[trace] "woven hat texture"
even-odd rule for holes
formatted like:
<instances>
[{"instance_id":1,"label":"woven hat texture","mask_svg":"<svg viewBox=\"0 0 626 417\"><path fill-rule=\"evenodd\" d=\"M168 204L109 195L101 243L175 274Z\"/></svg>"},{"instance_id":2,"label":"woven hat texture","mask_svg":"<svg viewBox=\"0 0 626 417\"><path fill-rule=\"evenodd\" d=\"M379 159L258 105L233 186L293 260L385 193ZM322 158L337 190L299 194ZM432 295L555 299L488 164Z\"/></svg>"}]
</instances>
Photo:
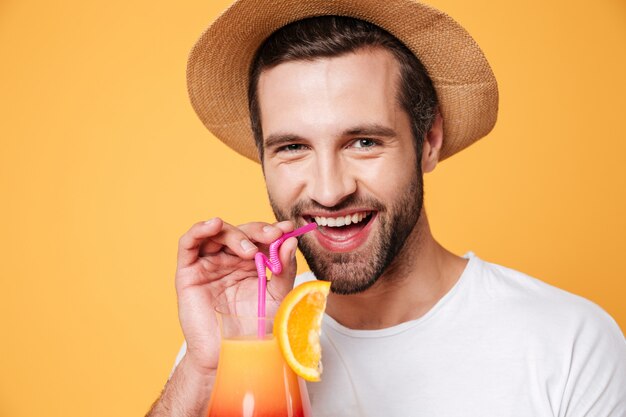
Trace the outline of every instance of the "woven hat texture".
<instances>
[{"instance_id":1,"label":"woven hat texture","mask_svg":"<svg viewBox=\"0 0 626 417\"><path fill-rule=\"evenodd\" d=\"M247 93L249 72L255 53L264 40L280 27L295 21L316 16L332 15L349 16L370 22L384 29L402 41L422 62L433 82L444 123L444 140L440 160L455 154L489 133L496 122L498 106L498 89L494 75L482 51L466 30L446 14L430 6L410 0L240 0L234 3L207 28L196 43L189 56L187 70L188 93L193 107L204 124L215 136L240 154L258 162L258 155L250 125Z\"/></svg>"}]
</instances>

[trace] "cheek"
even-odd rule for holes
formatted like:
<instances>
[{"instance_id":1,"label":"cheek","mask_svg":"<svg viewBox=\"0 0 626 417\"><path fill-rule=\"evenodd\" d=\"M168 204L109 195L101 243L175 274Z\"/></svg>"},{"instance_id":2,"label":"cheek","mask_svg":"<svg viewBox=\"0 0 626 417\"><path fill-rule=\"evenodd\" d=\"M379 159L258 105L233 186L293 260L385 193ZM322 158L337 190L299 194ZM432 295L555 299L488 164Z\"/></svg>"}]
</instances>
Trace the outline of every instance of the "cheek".
<instances>
[{"instance_id":1,"label":"cheek","mask_svg":"<svg viewBox=\"0 0 626 417\"><path fill-rule=\"evenodd\" d=\"M359 177L361 192L365 194L370 194L385 203L388 203L394 200L400 193L404 185L402 179L396 175L397 174L384 167L374 167L370 166L367 172L363 172Z\"/></svg>"},{"instance_id":2,"label":"cheek","mask_svg":"<svg viewBox=\"0 0 626 417\"><path fill-rule=\"evenodd\" d=\"M284 166L276 167L265 167L265 179L268 192L273 202L283 207L289 207L298 200L299 195L305 184L304 177L300 171Z\"/></svg>"},{"instance_id":3,"label":"cheek","mask_svg":"<svg viewBox=\"0 0 626 417\"><path fill-rule=\"evenodd\" d=\"M414 180L418 168L413 149L408 152L398 152L393 155L387 155L387 158L383 158L373 161L369 161L358 169L359 174L358 177L362 187L367 191L372 193L387 201L391 201L400 196Z\"/></svg>"}]
</instances>

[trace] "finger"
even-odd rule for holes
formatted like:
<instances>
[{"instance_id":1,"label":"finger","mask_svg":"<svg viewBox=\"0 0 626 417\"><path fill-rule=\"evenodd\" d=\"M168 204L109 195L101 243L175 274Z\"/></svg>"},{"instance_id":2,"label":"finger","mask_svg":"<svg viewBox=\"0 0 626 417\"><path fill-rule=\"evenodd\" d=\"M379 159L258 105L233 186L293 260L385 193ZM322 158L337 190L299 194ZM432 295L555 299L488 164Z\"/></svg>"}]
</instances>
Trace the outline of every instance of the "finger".
<instances>
[{"instance_id":1,"label":"finger","mask_svg":"<svg viewBox=\"0 0 626 417\"><path fill-rule=\"evenodd\" d=\"M297 239L293 237L288 239L280 246L278 256L283 267L280 274L273 274L271 281L277 292L283 296L292 289L297 269L296 260Z\"/></svg>"},{"instance_id":2,"label":"finger","mask_svg":"<svg viewBox=\"0 0 626 417\"><path fill-rule=\"evenodd\" d=\"M283 235L294 230L294 223L291 221L284 221L271 224L259 222L249 223L239 226L253 241L258 246L260 250L268 256L269 245L278 239Z\"/></svg>"},{"instance_id":3,"label":"finger","mask_svg":"<svg viewBox=\"0 0 626 417\"><path fill-rule=\"evenodd\" d=\"M204 242L201 252L202 255L210 255L223 251L229 254L237 256L243 259L252 259L259 248L253 243L251 239L243 230L228 223L224 222L223 223L221 232Z\"/></svg>"},{"instance_id":4,"label":"finger","mask_svg":"<svg viewBox=\"0 0 626 417\"><path fill-rule=\"evenodd\" d=\"M197 260L199 253L199 249L205 240L220 233L222 229L223 223L221 219L216 217L205 222L199 222L195 224L179 239L178 248L178 257L177 255L178 268L183 268L190 265Z\"/></svg>"},{"instance_id":5,"label":"finger","mask_svg":"<svg viewBox=\"0 0 626 417\"><path fill-rule=\"evenodd\" d=\"M287 220L288 221L283 221L275 223L274 224L275 227L279 228L282 232L283 234L286 233L293 231L295 227L294 222Z\"/></svg>"},{"instance_id":6,"label":"finger","mask_svg":"<svg viewBox=\"0 0 626 417\"><path fill-rule=\"evenodd\" d=\"M271 224L263 222L252 222L237 226L255 243L266 245L280 238L285 232L281 228ZM285 228L284 224L282 227Z\"/></svg>"}]
</instances>

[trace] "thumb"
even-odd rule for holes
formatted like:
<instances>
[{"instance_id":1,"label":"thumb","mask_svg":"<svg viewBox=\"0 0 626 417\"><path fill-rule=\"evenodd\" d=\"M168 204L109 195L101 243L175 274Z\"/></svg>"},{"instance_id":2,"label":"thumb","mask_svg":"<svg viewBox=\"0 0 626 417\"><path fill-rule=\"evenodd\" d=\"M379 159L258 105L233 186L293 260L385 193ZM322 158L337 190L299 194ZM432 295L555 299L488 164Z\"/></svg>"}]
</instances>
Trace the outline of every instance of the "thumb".
<instances>
[{"instance_id":1,"label":"thumb","mask_svg":"<svg viewBox=\"0 0 626 417\"><path fill-rule=\"evenodd\" d=\"M283 242L279 249L278 255L283 268L280 274L273 274L268 286L272 286L272 293L277 295L281 299L293 288L297 267L296 261L297 239L292 237Z\"/></svg>"}]
</instances>

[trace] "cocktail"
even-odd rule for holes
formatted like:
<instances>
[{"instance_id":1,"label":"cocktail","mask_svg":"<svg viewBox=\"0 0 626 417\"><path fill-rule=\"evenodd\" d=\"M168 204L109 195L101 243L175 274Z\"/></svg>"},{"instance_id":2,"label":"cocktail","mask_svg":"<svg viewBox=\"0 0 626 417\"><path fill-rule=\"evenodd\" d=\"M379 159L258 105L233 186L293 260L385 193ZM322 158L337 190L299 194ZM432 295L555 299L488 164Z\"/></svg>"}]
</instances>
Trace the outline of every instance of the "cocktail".
<instances>
[{"instance_id":1,"label":"cocktail","mask_svg":"<svg viewBox=\"0 0 626 417\"><path fill-rule=\"evenodd\" d=\"M313 223L286 234L270 245L268 258L259 252L255 258L259 280L258 299L256 303L247 301L222 305L216 308L221 338L217 374L208 409L208 417L307 417L311 415L310 405L305 383L299 375L311 380L319 380L319 361L321 353L318 340L320 324L330 283L324 282L308 282L291 291L281 304L274 301L266 303L266 266L274 273L279 273L283 267L278 259L278 249L287 238L297 236L312 230L317 226Z\"/></svg>"},{"instance_id":2,"label":"cocktail","mask_svg":"<svg viewBox=\"0 0 626 417\"><path fill-rule=\"evenodd\" d=\"M304 381L293 372L284 359L276 339L272 334L273 318L278 307L278 303L266 303L267 315L260 319L256 314L256 304L252 303L218 307L217 311L221 334L221 343L217 374L209 406L208 417L305 417L310 416L310 404ZM258 326L261 321L264 327L263 336L259 337ZM237 311L235 315L229 311Z\"/></svg>"}]
</instances>

